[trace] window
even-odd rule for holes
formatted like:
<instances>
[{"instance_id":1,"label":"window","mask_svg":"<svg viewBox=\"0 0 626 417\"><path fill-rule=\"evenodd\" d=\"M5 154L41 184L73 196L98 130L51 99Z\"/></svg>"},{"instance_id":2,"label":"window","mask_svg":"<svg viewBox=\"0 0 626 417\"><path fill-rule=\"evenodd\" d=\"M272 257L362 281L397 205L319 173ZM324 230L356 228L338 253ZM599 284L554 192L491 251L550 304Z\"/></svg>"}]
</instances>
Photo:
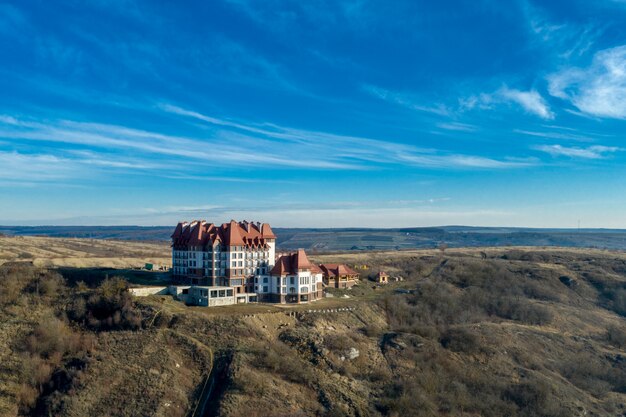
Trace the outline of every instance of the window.
<instances>
[{"instance_id":1,"label":"window","mask_svg":"<svg viewBox=\"0 0 626 417\"><path fill-rule=\"evenodd\" d=\"M227 296L233 296L233 290L231 289L229 289L225 292L227 292Z\"/></svg>"},{"instance_id":2,"label":"window","mask_svg":"<svg viewBox=\"0 0 626 417\"><path fill-rule=\"evenodd\" d=\"M263 283L265 284L268 283L268 277L264 277L263 279Z\"/></svg>"},{"instance_id":3,"label":"window","mask_svg":"<svg viewBox=\"0 0 626 417\"><path fill-rule=\"evenodd\" d=\"M225 297L225 290L219 290L219 297Z\"/></svg>"},{"instance_id":4,"label":"window","mask_svg":"<svg viewBox=\"0 0 626 417\"><path fill-rule=\"evenodd\" d=\"M187 288L182 290L182 294L185 295L189 293L189 289Z\"/></svg>"},{"instance_id":5,"label":"window","mask_svg":"<svg viewBox=\"0 0 626 417\"><path fill-rule=\"evenodd\" d=\"M255 277L254 281L256 285L257 283L258 285L258 277Z\"/></svg>"},{"instance_id":6,"label":"window","mask_svg":"<svg viewBox=\"0 0 626 417\"><path fill-rule=\"evenodd\" d=\"M242 261L239 261L237 266L240 267L244 266L243 265Z\"/></svg>"},{"instance_id":7,"label":"window","mask_svg":"<svg viewBox=\"0 0 626 417\"><path fill-rule=\"evenodd\" d=\"M294 285L295 281L294 283L294 277L292 277L294 276L290 277L290 284L293 285Z\"/></svg>"},{"instance_id":8,"label":"window","mask_svg":"<svg viewBox=\"0 0 626 417\"><path fill-rule=\"evenodd\" d=\"M217 296L217 290L211 290L211 293L210 291L211 298L216 298Z\"/></svg>"},{"instance_id":9,"label":"window","mask_svg":"<svg viewBox=\"0 0 626 417\"><path fill-rule=\"evenodd\" d=\"M282 293L285 294L286 294L286 287L282 287Z\"/></svg>"},{"instance_id":10,"label":"window","mask_svg":"<svg viewBox=\"0 0 626 417\"><path fill-rule=\"evenodd\" d=\"M263 292L267 293L268 291L268 286L263 286Z\"/></svg>"}]
</instances>

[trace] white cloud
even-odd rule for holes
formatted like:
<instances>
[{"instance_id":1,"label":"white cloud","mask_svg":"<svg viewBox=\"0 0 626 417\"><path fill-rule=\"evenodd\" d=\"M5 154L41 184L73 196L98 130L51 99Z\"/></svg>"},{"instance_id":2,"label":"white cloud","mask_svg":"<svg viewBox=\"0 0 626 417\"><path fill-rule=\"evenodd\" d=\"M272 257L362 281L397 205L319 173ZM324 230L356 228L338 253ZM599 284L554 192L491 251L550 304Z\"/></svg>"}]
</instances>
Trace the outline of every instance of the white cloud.
<instances>
[{"instance_id":1,"label":"white cloud","mask_svg":"<svg viewBox=\"0 0 626 417\"><path fill-rule=\"evenodd\" d=\"M252 132L273 138L291 141L301 145L306 145L310 150L301 150L296 153L305 152L310 155L322 154L329 158L334 157L346 162L363 161L391 164L399 164L438 168L476 168L497 169L523 167L531 165L536 161L526 160L501 160L473 155L444 154L435 150L417 148L412 146L368 138L345 136L322 132L302 130L265 123L260 125L247 124L219 119L173 106L161 106L165 110L177 114L191 117L216 125L233 127L239 130ZM468 128L469 125L459 125Z\"/></svg>"},{"instance_id":2,"label":"white cloud","mask_svg":"<svg viewBox=\"0 0 626 417\"><path fill-rule=\"evenodd\" d=\"M65 178L70 176L76 172L76 168L72 161L46 154L27 154L15 152L8 152L0 151L0 180L12 180L20 182L34 182L53 181Z\"/></svg>"},{"instance_id":3,"label":"white cloud","mask_svg":"<svg viewBox=\"0 0 626 417\"><path fill-rule=\"evenodd\" d=\"M449 115L450 111L447 107L442 104L425 105L416 98L406 94L392 91L379 87L371 85L363 85L362 89L369 94L377 98L414 110L444 116Z\"/></svg>"},{"instance_id":4,"label":"white cloud","mask_svg":"<svg viewBox=\"0 0 626 417\"><path fill-rule=\"evenodd\" d=\"M539 93L534 90L526 91L522 91L514 89L509 89L505 87L499 90L499 95L504 99L517 103L527 111L545 119L553 119L555 115L551 111L547 103Z\"/></svg>"},{"instance_id":5,"label":"white cloud","mask_svg":"<svg viewBox=\"0 0 626 417\"><path fill-rule=\"evenodd\" d=\"M460 103L461 109L472 109L477 108L486 110L495 108L498 104L514 103L520 106L529 113L536 115L544 119L554 119L555 116L545 99L535 90L523 91L515 89L511 89L505 86L492 93L482 93L478 95L460 99Z\"/></svg>"},{"instance_id":6,"label":"white cloud","mask_svg":"<svg viewBox=\"0 0 626 417\"><path fill-rule=\"evenodd\" d=\"M514 132L526 135L531 136L546 138L564 140L568 140L580 142L589 142L595 140L588 136L572 133L567 132L551 131L532 131L519 129L515 129Z\"/></svg>"},{"instance_id":7,"label":"white cloud","mask_svg":"<svg viewBox=\"0 0 626 417\"><path fill-rule=\"evenodd\" d=\"M438 123L437 126L438 127L445 130L457 131L468 132L472 132L477 130L477 127L473 125L463 123L455 122L448 122L446 123Z\"/></svg>"},{"instance_id":8,"label":"white cloud","mask_svg":"<svg viewBox=\"0 0 626 417\"><path fill-rule=\"evenodd\" d=\"M105 173L117 173L177 178L204 176L219 178L215 169L226 169L234 167L333 170L384 169L393 166L413 166L437 169L504 169L526 167L536 161L492 158L479 155L457 154L382 140L292 128L268 123L255 123L218 118L170 105L160 105L160 109L184 119L191 119L209 125L209 129L193 124L200 133L190 136L178 136L123 126L65 120L36 121L0 115L0 138L12 138L13 143L35 142L44 146L51 142L59 144L48 150L52 155L45 157L27 157L13 153L3 153L0 163L6 161L0 171L0 179L18 179L24 170L29 178L38 179L37 172L47 173L55 178L84 178Z\"/></svg>"},{"instance_id":9,"label":"white cloud","mask_svg":"<svg viewBox=\"0 0 626 417\"><path fill-rule=\"evenodd\" d=\"M535 148L536 149L554 156L564 156L572 158L597 159L607 158L609 154L622 150L619 147L610 147L598 145L590 146L585 148L575 147L566 147L559 145L543 145Z\"/></svg>"},{"instance_id":10,"label":"white cloud","mask_svg":"<svg viewBox=\"0 0 626 417\"><path fill-rule=\"evenodd\" d=\"M526 3L524 10L531 32L538 41L544 46L556 52L558 57L566 60L572 57L578 57L582 56L590 50L596 41L602 34L605 29L596 27L591 24L584 25L567 23L555 23L548 20L546 16L537 9Z\"/></svg>"},{"instance_id":11,"label":"white cloud","mask_svg":"<svg viewBox=\"0 0 626 417\"><path fill-rule=\"evenodd\" d=\"M622 119L626 118L626 45L600 51L596 53L590 66L586 68L568 68L548 76L549 88L549 93L554 96L571 102L581 113L598 117Z\"/></svg>"}]
</instances>

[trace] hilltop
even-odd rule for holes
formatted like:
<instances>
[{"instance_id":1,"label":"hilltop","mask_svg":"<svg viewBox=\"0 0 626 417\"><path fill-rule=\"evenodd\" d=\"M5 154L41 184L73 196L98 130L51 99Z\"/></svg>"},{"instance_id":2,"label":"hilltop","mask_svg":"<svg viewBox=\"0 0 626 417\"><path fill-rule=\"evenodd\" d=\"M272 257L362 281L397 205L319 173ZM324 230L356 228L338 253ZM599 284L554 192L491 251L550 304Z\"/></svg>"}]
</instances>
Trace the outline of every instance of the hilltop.
<instances>
[{"instance_id":1,"label":"hilltop","mask_svg":"<svg viewBox=\"0 0 626 417\"><path fill-rule=\"evenodd\" d=\"M626 412L626 258L625 253L577 249L499 248L495 249L332 254L312 256L317 261L368 264L365 275L383 269L405 280L380 287L366 281L350 290L332 290L334 297L292 308L264 304L214 308L189 308L167 297L128 298L123 281L90 279L91 270L83 270L86 284L48 269L12 263L0 268L0 315L3 322L0 349L1 370L0 409L3 415L36 415L187 416L206 415L235 416L349 415L354 416L452 415L459 416L589 416L622 415Z\"/></svg>"}]
</instances>

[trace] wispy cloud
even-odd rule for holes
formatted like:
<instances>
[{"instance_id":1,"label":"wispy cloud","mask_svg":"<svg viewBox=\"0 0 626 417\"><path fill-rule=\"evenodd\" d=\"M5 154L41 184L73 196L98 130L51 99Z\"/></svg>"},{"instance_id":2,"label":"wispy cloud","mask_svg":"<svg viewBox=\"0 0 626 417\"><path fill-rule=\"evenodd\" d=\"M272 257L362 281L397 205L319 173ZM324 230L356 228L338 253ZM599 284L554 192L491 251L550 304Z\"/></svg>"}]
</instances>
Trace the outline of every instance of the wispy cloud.
<instances>
[{"instance_id":1,"label":"wispy cloud","mask_svg":"<svg viewBox=\"0 0 626 417\"><path fill-rule=\"evenodd\" d=\"M518 129L515 129L514 132L530 136L532 136L553 139L569 140L573 141L582 142L589 142L595 140L589 136L569 132L549 131L534 131Z\"/></svg>"},{"instance_id":2,"label":"wispy cloud","mask_svg":"<svg viewBox=\"0 0 626 417\"><path fill-rule=\"evenodd\" d=\"M568 101L584 114L598 117L622 119L626 118L626 45L600 51L596 53L590 66L586 68L570 67L548 76L549 91L551 95Z\"/></svg>"},{"instance_id":3,"label":"wispy cloud","mask_svg":"<svg viewBox=\"0 0 626 417\"><path fill-rule=\"evenodd\" d=\"M27 154L15 152L8 152L0 151L0 179L5 180L12 180L20 182L40 182L55 181L69 177L76 172L76 166L74 162L54 155L42 154Z\"/></svg>"},{"instance_id":4,"label":"wispy cloud","mask_svg":"<svg viewBox=\"0 0 626 417\"><path fill-rule=\"evenodd\" d=\"M450 110L444 104L437 103L430 105L425 104L415 97L407 94L396 92L372 85L363 85L362 90L375 97L416 111L430 113L441 116L447 116L450 114Z\"/></svg>"},{"instance_id":5,"label":"wispy cloud","mask_svg":"<svg viewBox=\"0 0 626 417\"><path fill-rule=\"evenodd\" d=\"M258 125L252 125L219 119L186 110L173 106L162 106L166 110L198 119L212 124L232 126L240 130L254 132L268 137L291 141L300 144L305 144L313 150L317 150L330 157L338 157L347 161L365 161L386 164L401 164L437 168L511 168L529 166L537 161L507 159L501 160L472 155L447 154L431 149L417 148L413 146L367 138L337 135L323 132L300 130L266 123Z\"/></svg>"},{"instance_id":6,"label":"wispy cloud","mask_svg":"<svg viewBox=\"0 0 626 417\"><path fill-rule=\"evenodd\" d=\"M28 120L9 115L0 116L0 137L20 142L37 142L46 146L52 143L65 145L54 147L54 156L72 162L71 166L94 171L99 168L163 176L173 179L188 176L207 176L207 165L212 167L209 177L219 177L214 170L236 167L248 167L254 169L344 170L382 169L396 165L430 168L471 169L501 169L523 167L536 162L522 159L497 158L448 152L389 141L292 128L269 123L254 123L216 117L168 104L160 104L157 108L183 118L179 122L190 119L209 125L212 129L200 129L197 135L187 136L171 135L124 126L68 120ZM6 176L17 175L20 169L6 170ZM133 158L118 157L132 150ZM28 162L13 158L19 166Z\"/></svg>"},{"instance_id":7,"label":"wispy cloud","mask_svg":"<svg viewBox=\"0 0 626 417\"><path fill-rule=\"evenodd\" d=\"M597 40L603 33L605 28L590 24L576 24L571 22L563 21L556 23L552 21L538 8L533 6L529 1L523 0L523 15L527 22L531 33L539 44L544 48L548 48L554 52L554 58L561 60L567 60L581 57L591 49Z\"/></svg>"},{"instance_id":8,"label":"wispy cloud","mask_svg":"<svg viewBox=\"0 0 626 417\"><path fill-rule=\"evenodd\" d=\"M508 89L506 87L500 90L500 95L505 99L516 103L523 107L527 111L545 119L554 119L554 114L550 109L547 103L543 98L536 90L524 91L513 89Z\"/></svg>"},{"instance_id":9,"label":"wispy cloud","mask_svg":"<svg viewBox=\"0 0 626 417\"><path fill-rule=\"evenodd\" d=\"M547 145L537 146L535 149L549 154L556 157L563 156L572 158L595 159L601 159L609 157L612 153L623 150L617 147L611 147L599 145L590 146L585 148L577 147L568 147L556 144L558 145Z\"/></svg>"},{"instance_id":10,"label":"wispy cloud","mask_svg":"<svg viewBox=\"0 0 626 417\"><path fill-rule=\"evenodd\" d=\"M544 119L554 119L555 116L545 99L534 89L526 91L515 89L511 89L505 86L492 93L485 93L460 99L461 108L470 110L475 108L484 109L492 109L501 104L513 103L520 106L529 113L540 117Z\"/></svg>"},{"instance_id":11,"label":"wispy cloud","mask_svg":"<svg viewBox=\"0 0 626 417\"><path fill-rule=\"evenodd\" d=\"M473 125L457 122L447 122L445 123L438 123L437 126L441 129L454 131L469 132L473 132L477 130L477 127Z\"/></svg>"}]
</instances>

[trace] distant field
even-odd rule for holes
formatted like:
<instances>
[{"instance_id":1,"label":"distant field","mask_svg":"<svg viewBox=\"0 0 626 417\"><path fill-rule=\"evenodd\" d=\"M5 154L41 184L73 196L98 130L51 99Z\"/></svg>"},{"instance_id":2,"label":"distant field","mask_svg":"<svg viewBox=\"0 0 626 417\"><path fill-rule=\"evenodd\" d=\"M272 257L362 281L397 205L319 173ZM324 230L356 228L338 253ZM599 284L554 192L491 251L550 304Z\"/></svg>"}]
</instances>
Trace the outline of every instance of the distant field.
<instances>
[{"instance_id":1,"label":"distant field","mask_svg":"<svg viewBox=\"0 0 626 417\"><path fill-rule=\"evenodd\" d=\"M315 229L273 228L277 236L277 246L285 250L300 248L320 252L352 250L356 251L373 250L390 250L420 248L436 248L442 243L451 247L527 246L531 247L544 246L600 248L626 250L626 230L596 229L540 229L446 226L442 227L408 228L398 229ZM41 236L88 239L107 239L161 242L167 242L174 227L102 226L43 226L33 227L11 226L0 226L0 233L9 236Z\"/></svg>"},{"instance_id":2,"label":"distant field","mask_svg":"<svg viewBox=\"0 0 626 417\"><path fill-rule=\"evenodd\" d=\"M170 265L171 261L169 244L165 242L140 242L97 239L53 238L49 237L17 236L15 237L0 237L0 264L13 261L19 261L32 262L35 266L48 267L101 268L116 268L120 269L141 267L148 263Z\"/></svg>"}]
</instances>

